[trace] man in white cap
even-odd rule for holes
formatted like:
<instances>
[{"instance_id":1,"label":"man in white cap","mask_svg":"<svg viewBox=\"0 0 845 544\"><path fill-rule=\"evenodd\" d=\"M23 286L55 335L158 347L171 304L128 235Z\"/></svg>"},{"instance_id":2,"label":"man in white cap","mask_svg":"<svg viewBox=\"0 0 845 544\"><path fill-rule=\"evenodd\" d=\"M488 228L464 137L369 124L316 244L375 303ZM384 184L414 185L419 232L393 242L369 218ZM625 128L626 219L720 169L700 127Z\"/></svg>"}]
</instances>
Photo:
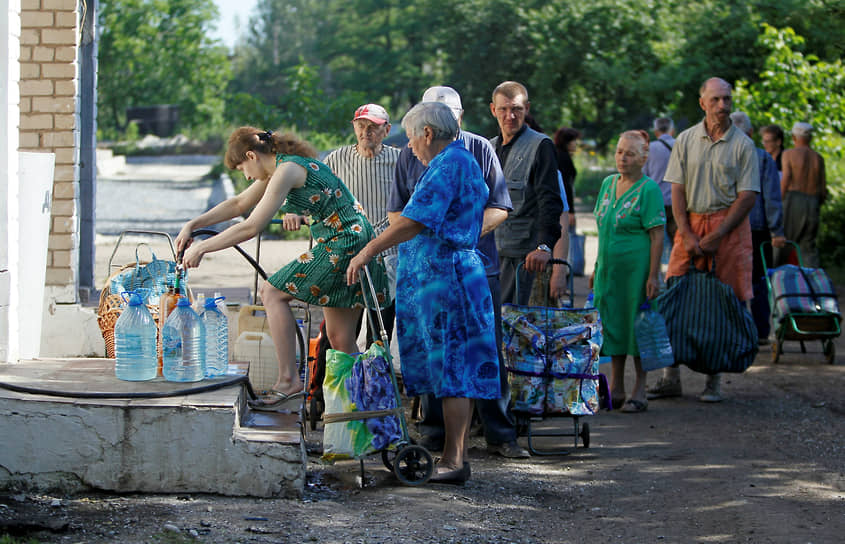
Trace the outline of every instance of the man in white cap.
<instances>
[{"instance_id":1,"label":"man in white cap","mask_svg":"<svg viewBox=\"0 0 845 544\"><path fill-rule=\"evenodd\" d=\"M827 197L826 178L824 160L818 153L810 148L813 127L808 123L796 122L791 129L794 148L783 151L781 189L783 200L785 238L794 242L799 246L804 265L816 268L820 266L819 256L816 241L819 225L820 206ZM782 265L787 262L791 247L779 251L777 262Z\"/></svg>"},{"instance_id":2,"label":"man in white cap","mask_svg":"<svg viewBox=\"0 0 845 544\"><path fill-rule=\"evenodd\" d=\"M501 167L495 152L486 138L460 129L457 137L478 161L489 189L489 197L485 207L481 236L477 248L483 256L488 282L492 296L496 323L497 343L501 346L499 264L493 229L505 220L512 206ZM485 436L489 451L510 458L529 458L529 452L518 445L515 421L509 410L510 396L504 362L499 352L500 379L502 398L492 400L478 400L476 404L483 423ZM426 168L413 154L407 146L401 153L396 166L395 177L387 214L392 217L399 216L410 197L418 180ZM422 399L423 420L419 428L425 446L436 451L441 450L444 434L442 412L439 400L431 394ZM452 87L437 86L426 89L421 102L436 101L448 105L459 124L462 120L463 110L460 95Z\"/></svg>"},{"instance_id":3,"label":"man in white cap","mask_svg":"<svg viewBox=\"0 0 845 544\"><path fill-rule=\"evenodd\" d=\"M389 116L385 108L377 104L366 104L358 107L353 116L352 125L357 140L356 144L341 147L331 152L324 161L339 178L343 181L363 207L377 235L387 227L387 206L393 180L395 166L399 156L400 149L382 144L388 135L391 127ZM392 334L395 315L395 307L392 303L381 312L388 336ZM373 320L368 320L368 344L379 337L377 331L370 330L370 322L377 324L377 319L373 316ZM394 247L384 252L385 259L398 253Z\"/></svg>"}]
</instances>

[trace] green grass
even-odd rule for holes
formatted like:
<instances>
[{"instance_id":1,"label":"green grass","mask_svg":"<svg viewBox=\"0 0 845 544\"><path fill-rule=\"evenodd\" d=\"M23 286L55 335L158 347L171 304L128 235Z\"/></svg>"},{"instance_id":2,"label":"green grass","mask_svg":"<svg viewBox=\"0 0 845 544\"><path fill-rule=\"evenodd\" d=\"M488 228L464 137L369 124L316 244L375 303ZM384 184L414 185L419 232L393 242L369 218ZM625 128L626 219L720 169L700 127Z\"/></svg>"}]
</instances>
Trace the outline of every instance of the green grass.
<instances>
[{"instance_id":1,"label":"green grass","mask_svg":"<svg viewBox=\"0 0 845 544\"><path fill-rule=\"evenodd\" d=\"M33 539L20 539L7 535L0 535L0 544L40 544L40 541Z\"/></svg>"}]
</instances>

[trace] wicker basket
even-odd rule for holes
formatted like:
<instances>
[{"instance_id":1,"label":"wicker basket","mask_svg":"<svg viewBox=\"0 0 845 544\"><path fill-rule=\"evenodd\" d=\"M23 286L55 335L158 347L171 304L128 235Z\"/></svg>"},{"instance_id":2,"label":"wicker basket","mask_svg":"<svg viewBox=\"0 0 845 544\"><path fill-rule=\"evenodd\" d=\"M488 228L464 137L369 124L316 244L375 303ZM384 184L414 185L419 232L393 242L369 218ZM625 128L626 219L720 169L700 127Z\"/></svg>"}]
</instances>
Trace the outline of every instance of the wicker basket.
<instances>
[{"instance_id":1,"label":"wicker basket","mask_svg":"<svg viewBox=\"0 0 845 544\"><path fill-rule=\"evenodd\" d=\"M97 313L98 316L97 321L104 339L106 356L108 358L114 358L115 354L114 349L114 328L117 320L122 312L122 299L120 294L110 294L110 287L112 279L119 274L127 269L135 267L138 263L133 262L122 266L122 267L114 272L107 280L100 294L99 303ZM159 305L146 305L153 317L157 327L157 347L159 358L161 355L161 348L159 321Z\"/></svg>"}]
</instances>

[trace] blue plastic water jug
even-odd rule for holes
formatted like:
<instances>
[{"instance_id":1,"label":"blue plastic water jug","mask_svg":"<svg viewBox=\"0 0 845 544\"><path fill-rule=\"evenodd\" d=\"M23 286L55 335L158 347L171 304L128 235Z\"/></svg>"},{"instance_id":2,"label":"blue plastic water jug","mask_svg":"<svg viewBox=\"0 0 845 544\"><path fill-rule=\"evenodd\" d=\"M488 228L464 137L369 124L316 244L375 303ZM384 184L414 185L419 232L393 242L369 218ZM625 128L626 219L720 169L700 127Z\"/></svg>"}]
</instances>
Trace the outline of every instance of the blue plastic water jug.
<instances>
[{"instance_id":1,"label":"blue plastic water jug","mask_svg":"<svg viewBox=\"0 0 845 544\"><path fill-rule=\"evenodd\" d=\"M152 316L144 303L143 294L132 292L124 292L121 296L127 304L115 324L114 332L115 346L115 374L118 379L130 381L144 381L154 379L157 373L157 351L156 342L157 328Z\"/></svg>"},{"instance_id":2,"label":"blue plastic water jug","mask_svg":"<svg viewBox=\"0 0 845 544\"><path fill-rule=\"evenodd\" d=\"M646 302L641 306L634 323L634 331L640 354L641 363L643 371L650 371L670 366L674 363L673 351L669 340L664 318L661 314L652 310L650 303Z\"/></svg>"},{"instance_id":3,"label":"blue plastic water jug","mask_svg":"<svg viewBox=\"0 0 845 544\"><path fill-rule=\"evenodd\" d=\"M201 318L206 332L206 377L215 377L225 375L228 369L228 356L229 340L227 316L220 309L218 302L222 301L225 297L206 298Z\"/></svg>"},{"instance_id":4,"label":"blue plastic water jug","mask_svg":"<svg viewBox=\"0 0 845 544\"><path fill-rule=\"evenodd\" d=\"M202 380L205 376L206 370L206 351L205 328L199 316L191 307L190 302L187 297L180 297L175 308L167 318L162 329L163 363L163 375L166 380L178 382L193 382Z\"/></svg>"}]
</instances>

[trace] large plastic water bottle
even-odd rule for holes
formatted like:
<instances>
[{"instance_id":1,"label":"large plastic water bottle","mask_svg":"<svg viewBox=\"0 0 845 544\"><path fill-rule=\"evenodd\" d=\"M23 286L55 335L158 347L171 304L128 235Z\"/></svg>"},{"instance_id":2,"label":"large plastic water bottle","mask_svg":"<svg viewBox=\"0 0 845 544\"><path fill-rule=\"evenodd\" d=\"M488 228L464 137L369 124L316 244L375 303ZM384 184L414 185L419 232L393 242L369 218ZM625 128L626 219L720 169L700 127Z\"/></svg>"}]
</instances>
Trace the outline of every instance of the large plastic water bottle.
<instances>
[{"instance_id":1,"label":"large plastic water bottle","mask_svg":"<svg viewBox=\"0 0 845 544\"><path fill-rule=\"evenodd\" d=\"M157 353L156 340L157 328L152 316L144 303L143 295L134 291L122 293L122 297L127 304L115 324L114 332L115 348L115 374L118 379L130 381L144 381L154 379L157 373Z\"/></svg>"},{"instance_id":2,"label":"large plastic water bottle","mask_svg":"<svg viewBox=\"0 0 845 544\"><path fill-rule=\"evenodd\" d=\"M207 298L204 303L204 308L200 317L205 327L206 337L206 377L214 377L225 375L228 369L228 349L229 345L228 330L228 324L226 315L220 311L218 304L224 297Z\"/></svg>"},{"instance_id":3,"label":"large plastic water bottle","mask_svg":"<svg viewBox=\"0 0 845 544\"><path fill-rule=\"evenodd\" d=\"M175 308L167 318L162 329L163 359L163 375L166 380L178 382L193 382L202 380L205 376L206 370L206 351L205 328L200 318L192 308L190 302L187 297L180 297Z\"/></svg>"},{"instance_id":4,"label":"large plastic water bottle","mask_svg":"<svg viewBox=\"0 0 845 544\"><path fill-rule=\"evenodd\" d=\"M634 330L640 354L642 369L646 372L674 365L674 358L666 327L665 320L661 314L652 310L650 303L646 302L641 307L634 324Z\"/></svg>"}]
</instances>

